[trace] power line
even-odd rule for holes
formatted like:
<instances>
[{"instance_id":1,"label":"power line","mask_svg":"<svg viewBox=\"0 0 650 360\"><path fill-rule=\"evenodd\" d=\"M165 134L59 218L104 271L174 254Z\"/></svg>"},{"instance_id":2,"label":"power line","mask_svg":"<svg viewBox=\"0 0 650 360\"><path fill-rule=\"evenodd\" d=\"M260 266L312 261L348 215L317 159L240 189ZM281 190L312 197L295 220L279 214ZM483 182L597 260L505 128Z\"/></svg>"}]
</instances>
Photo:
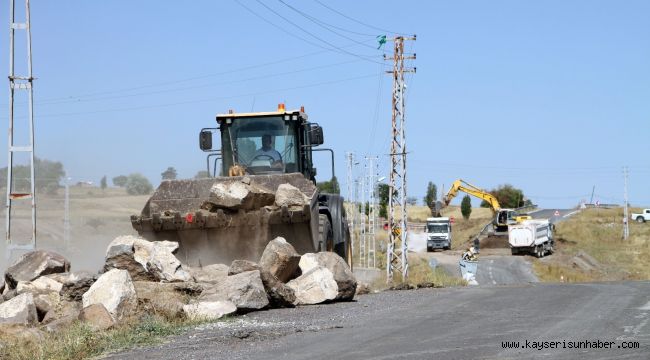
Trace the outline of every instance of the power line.
<instances>
[{"instance_id":1,"label":"power line","mask_svg":"<svg viewBox=\"0 0 650 360\"><path fill-rule=\"evenodd\" d=\"M352 21L367 27L387 33L406 36L406 34L398 32L396 32L384 29L368 24L356 19L344 14L343 13L324 4L322 2L318 0L313 0L322 6L335 13L336 13L345 18Z\"/></svg>"},{"instance_id":2,"label":"power line","mask_svg":"<svg viewBox=\"0 0 650 360\"><path fill-rule=\"evenodd\" d=\"M324 43L328 45L332 48L349 55L362 59L362 60L379 64L384 64L378 61L372 60L368 57L363 55L356 54L348 51L329 42L315 35L276 11L259 0L255 0L256 2L287 22L310 36L315 39ZM240 0L234 0L238 2Z\"/></svg>"},{"instance_id":3,"label":"power line","mask_svg":"<svg viewBox=\"0 0 650 360\"><path fill-rule=\"evenodd\" d=\"M374 73L365 75L341 79L309 84L300 86L276 89L265 91L228 96L207 98L202 99L152 105L141 106L122 108L118 108L83 112L79 112L39 115L39 117L60 117L67 116L91 114L115 112L148 109L153 108L168 107L196 103L206 102L243 97L262 95L279 92L315 87L326 85L339 83L356 80L373 77L376 75Z\"/></svg>"},{"instance_id":4,"label":"power line","mask_svg":"<svg viewBox=\"0 0 650 360\"><path fill-rule=\"evenodd\" d=\"M69 103L73 103L98 101L117 99L148 95L168 93L180 91L190 90L216 86L240 83L250 81L263 79L281 76L327 68L361 61L359 60L351 60L349 61L341 62L302 69L253 77L222 82L212 83L187 87L175 88L155 91L121 95L86 99L70 100L47 103L43 105L55 105Z\"/></svg>"},{"instance_id":5,"label":"power line","mask_svg":"<svg viewBox=\"0 0 650 360\"><path fill-rule=\"evenodd\" d=\"M328 31L329 31L341 37L354 42L358 44L372 49L377 51L377 48L358 41L347 36L339 33L320 23L323 22L303 12L288 4L282 0L277 0L285 6L312 22Z\"/></svg>"},{"instance_id":6,"label":"power line","mask_svg":"<svg viewBox=\"0 0 650 360\"><path fill-rule=\"evenodd\" d=\"M361 36L364 36L376 38L377 34L364 33L351 30L347 29L325 22L307 14L303 12L299 12L305 17L313 19L313 20L322 24L329 27L343 31L353 34ZM284 4L288 6L290 5Z\"/></svg>"}]
</instances>

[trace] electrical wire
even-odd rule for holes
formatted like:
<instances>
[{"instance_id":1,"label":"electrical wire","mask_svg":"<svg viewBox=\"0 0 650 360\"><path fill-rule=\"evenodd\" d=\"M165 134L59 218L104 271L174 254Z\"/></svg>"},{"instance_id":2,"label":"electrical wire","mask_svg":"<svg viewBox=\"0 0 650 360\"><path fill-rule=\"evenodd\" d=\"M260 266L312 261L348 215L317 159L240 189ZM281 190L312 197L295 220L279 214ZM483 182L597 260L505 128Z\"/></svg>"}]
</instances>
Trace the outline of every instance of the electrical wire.
<instances>
[{"instance_id":1,"label":"electrical wire","mask_svg":"<svg viewBox=\"0 0 650 360\"><path fill-rule=\"evenodd\" d=\"M281 0L276 0L290 9L312 22L324 29L333 33L343 38L354 42L358 44L372 49L377 51L377 48L358 41L354 39L333 30L320 23L323 22L319 20L286 3L285 1Z\"/></svg>"},{"instance_id":2,"label":"electrical wire","mask_svg":"<svg viewBox=\"0 0 650 360\"><path fill-rule=\"evenodd\" d=\"M303 28L299 25L287 18L259 0L254 0L259 4L266 8L268 10L284 20L313 38L326 44L332 48L341 52L361 59L370 62L379 64L383 64L385 63L373 60L366 56L350 52L327 41L315 35L311 32ZM237 1L239 4L239 0L234 0Z\"/></svg>"},{"instance_id":3,"label":"electrical wire","mask_svg":"<svg viewBox=\"0 0 650 360\"><path fill-rule=\"evenodd\" d=\"M84 112L77 112L39 115L39 117L64 117L69 116L91 114L106 113L124 111L140 110L145 109L167 107L189 104L236 98L262 95L308 88L345 82L368 78L377 76L375 74L363 75L341 79L315 83L292 87L276 89L252 93L243 94L219 97L216 97L170 103L131 107L99 110Z\"/></svg>"},{"instance_id":4,"label":"electrical wire","mask_svg":"<svg viewBox=\"0 0 650 360\"><path fill-rule=\"evenodd\" d=\"M298 73L305 72L338 66L361 61L359 60L351 60L347 61L301 69L285 72L246 78L222 82L212 83L200 85L162 90L154 91L104 97L98 97L87 99L70 100L46 103L45 105L55 105L67 103L74 103L98 101L117 99L148 95L161 94L189 90L198 89L222 85L226 85L239 83L282 76ZM38 103L36 105L42 105L44 104Z\"/></svg>"},{"instance_id":5,"label":"electrical wire","mask_svg":"<svg viewBox=\"0 0 650 360\"><path fill-rule=\"evenodd\" d=\"M372 29L381 31L387 33L405 36L407 36L406 34L398 32L388 30L384 29L368 24L344 14L338 10L334 9L318 0L313 0L317 3L331 11L347 19Z\"/></svg>"}]
</instances>

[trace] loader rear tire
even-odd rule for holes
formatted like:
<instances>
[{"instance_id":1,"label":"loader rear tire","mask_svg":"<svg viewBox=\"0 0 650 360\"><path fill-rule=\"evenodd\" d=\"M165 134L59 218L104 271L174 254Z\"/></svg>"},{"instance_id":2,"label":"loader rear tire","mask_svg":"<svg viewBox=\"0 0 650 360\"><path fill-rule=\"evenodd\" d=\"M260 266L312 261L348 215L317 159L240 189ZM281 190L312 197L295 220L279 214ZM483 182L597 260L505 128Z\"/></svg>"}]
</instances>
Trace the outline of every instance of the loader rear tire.
<instances>
[{"instance_id":1,"label":"loader rear tire","mask_svg":"<svg viewBox=\"0 0 650 360\"><path fill-rule=\"evenodd\" d=\"M319 232L318 237L319 235L319 251L333 251L333 232L331 222L326 214L319 214L319 229L318 227Z\"/></svg>"}]
</instances>

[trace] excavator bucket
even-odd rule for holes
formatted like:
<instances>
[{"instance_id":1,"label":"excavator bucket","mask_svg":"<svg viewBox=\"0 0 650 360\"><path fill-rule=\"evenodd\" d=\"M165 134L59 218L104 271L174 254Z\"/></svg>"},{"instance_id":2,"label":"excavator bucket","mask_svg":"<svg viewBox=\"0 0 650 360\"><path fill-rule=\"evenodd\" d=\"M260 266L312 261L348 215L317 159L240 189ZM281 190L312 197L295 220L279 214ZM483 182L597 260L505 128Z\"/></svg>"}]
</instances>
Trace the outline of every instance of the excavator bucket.
<instances>
[{"instance_id":1,"label":"excavator bucket","mask_svg":"<svg viewBox=\"0 0 650 360\"><path fill-rule=\"evenodd\" d=\"M287 174L258 175L187 180L169 180L163 181L147 202L140 215L131 215L131 221L134 228L141 236L151 241L169 240L179 242L179 249L176 255L180 261L191 266L202 266L217 263L229 264L232 260L239 259L258 261L267 243L278 236L284 237L300 254L317 251L318 245L318 191L314 184L299 173ZM238 182L273 193L270 203L258 204L249 202L247 206L225 206L214 201L216 188L222 188L230 186ZM274 197L281 184L289 184L298 189L304 196L304 204L279 204Z\"/></svg>"}]
</instances>

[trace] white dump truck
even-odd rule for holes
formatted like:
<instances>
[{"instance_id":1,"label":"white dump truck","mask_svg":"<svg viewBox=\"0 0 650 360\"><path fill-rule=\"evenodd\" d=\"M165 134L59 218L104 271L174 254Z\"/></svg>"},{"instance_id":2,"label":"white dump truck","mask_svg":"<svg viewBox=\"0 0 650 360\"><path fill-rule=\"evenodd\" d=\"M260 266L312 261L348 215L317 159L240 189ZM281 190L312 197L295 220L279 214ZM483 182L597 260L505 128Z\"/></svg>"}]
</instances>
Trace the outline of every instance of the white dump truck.
<instances>
[{"instance_id":1,"label":"white dump truck","mask_svg":"<svg viewBox=\"0 0 650 360\"><path fill-rule=\"evenodd\" d=\"M449 217L436 217L427 219L425 231L427 240L427 251L432 251L436 249L450 250L452 242L451 227L451 221Z\"/></svg>"},{"instance_id":2,"label":"white dump truck","mask_svg":"<svg viewBox=\"0 0 650 360\"><path fill-rule=\"evenodd\" d=\"M541 257L550 254L554 251L553 226L548 220L526 220L521 223L510 225L508 231L509 242L511 249L512 255L523 254L529 254Z\"/></svg>"}]
</instances>

